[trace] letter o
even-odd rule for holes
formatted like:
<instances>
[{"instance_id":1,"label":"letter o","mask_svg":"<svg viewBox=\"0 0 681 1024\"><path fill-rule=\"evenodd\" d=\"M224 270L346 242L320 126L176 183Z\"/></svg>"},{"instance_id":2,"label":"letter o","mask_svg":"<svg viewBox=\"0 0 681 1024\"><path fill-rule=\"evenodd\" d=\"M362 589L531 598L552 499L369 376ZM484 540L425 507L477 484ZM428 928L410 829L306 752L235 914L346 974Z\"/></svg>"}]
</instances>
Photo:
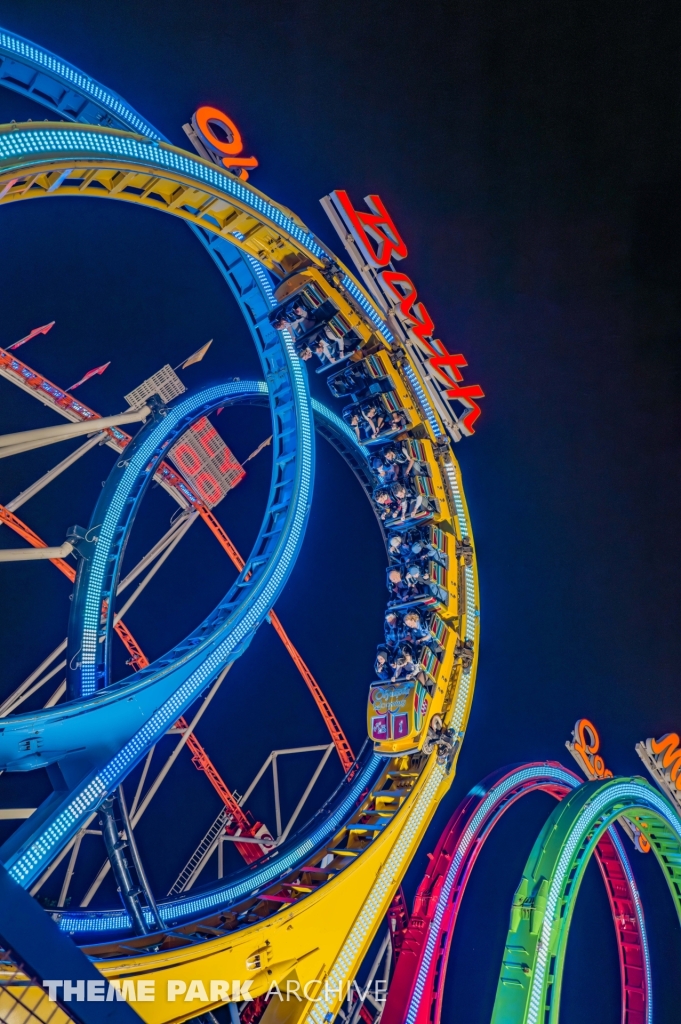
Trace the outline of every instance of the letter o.
<instances>
[{"instance_id":1,"label":"letter o","mask_svg":"<svg viewBox=\"0 0 681 1024\"><path fill-rule=\"evenodd\" d=\"M196 475L201 468L201 461L199 457L187 443L180 442L173 450L171 456L183 471L192 477Z\"/></svg>"},{"instance_id":2,"label":"letter o","mask_svg":"<svg viewBox=\"0 0 681 1024\"><path fill-rule=\"evenodd\" d=\"M243 142L239 130L231 119L217 108L204 106L198 109L194 116L196 126L208 144L219 152L231 156L239 154L243 149ZM217 137L211 127L211 121L219 124L232 137L232 141L228 142Z\"/></svg>"}]
</instances>

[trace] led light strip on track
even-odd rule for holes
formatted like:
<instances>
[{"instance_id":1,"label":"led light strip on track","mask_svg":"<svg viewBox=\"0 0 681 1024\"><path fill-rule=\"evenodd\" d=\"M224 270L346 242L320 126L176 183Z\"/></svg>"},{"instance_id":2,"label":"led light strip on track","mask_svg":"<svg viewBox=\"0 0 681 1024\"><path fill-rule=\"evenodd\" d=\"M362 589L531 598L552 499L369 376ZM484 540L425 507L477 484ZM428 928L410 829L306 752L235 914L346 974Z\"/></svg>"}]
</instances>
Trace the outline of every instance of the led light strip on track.
<instances>
[{"instance_id":1,"label":"led light strip on track","mask_svg":"<svg viewBox=\"0 0 681 1024\"><path fill-rule=\"evenodd\" d=\"M538 791L546 792L560 800L582 784L582 779L558 763L546 762L503 769L487 777L464 799L443 831L415 897L414 910L402 939L396 966L381 1022L387 1024L440 1024L448 959L459 910L468 881L478 856L495 826L510 807L521 798ZM595 851L608 894L619 948L622 997L622 1024L653 1024L650 959L643 912L632 870L616 829L612 826L601 837Z\"/></svg>"},{"instance_id":2,"label":"led light strip on track","mask_svg":"<svg viewBox=\"0 0 681 1024\"><path fill-rule=\"evenodd\" d=\"M83 125L33 123L0 127L0 205L59 195L119 199L184 218L220 268L248 323L266 373L276 443L269 510L249 566L253 570L253 599L228 637L198 643L195 654L175 652L107 692L105 670L86 677L80 710L115 707L118 692L141 694L165 686L167 713L176 717L247 639L243 623L262 621L283 586L300 546L311 496L313 448L312 409L294 330L274 325L272 309L287 311L292 302L331 303L356 348L348 365L364 375L372 394L391 392L386 407L401 425L399 437L416 452L436 547L437 598L427 598L440 612L441 655L431 660L429 689L405 718L410 732L389 732L361 757L335 795L295 837L238 878L159 906L163 921L172 922L172 934L136 939L121 935L129 925L124 912L69 912L59 915L61 928L104 943L90 950L104 976L154 983L156 999L136 1007L148 1022L183 1021L220 1004L221 998L200 1006L170 997L169 982L197 979L210 991L211 978L243 979L254 996L267 992L272 982L294 978L308 994L306 1004L289 1006L290 1019L331 1020L344 998L343 985L353 979L439 802L450 787L471 704L478 653L479 607L475 555L458 465L418 367L396 340L369 294L295 216L231 174L170 145L122 99L56 57L6 31L0 33L0 82ZM70 801L68 823L53 806L40 809L15 833L3 855L13 875L27 887L111 788L148 750L159 730L145 728L113 753L105 777L87 779ZM346 418L326 416L324 425L366 488L372 485L366 459L371 449L349 425ZM284 527L265 564L258 563L272 514L281 510L281 472L289 463ZM59 707L45 715L16 716L32 722L63 724ZM156 426L140 434L139 453L157 444ZM109 581L81 593L99 602ZM210 396L186 398L194 413ZM316 981L325 989L316 1002L308 986ZM116 487L113 479L106 497L112 509ZM185 406L169 406L168 421ZM56 761L67 756L57 740Z\"/></svg>"},{"instance_id":3,"label":"led light strip on track","mask_svg":"<svg viewBox=\"0 0 681 1024\"><path fill-rule=\"evenodd\" d=\"M526 865L511 908L511 922L504 953L491 1024L557 1024L565 956L571 920L580 885L589 860L602 837L621 815L632 820L649 841L665 877L681 923L681 818L668 800L643 779L614 777L585 783L564 799L551 814L536 841Z\"/></svg>"}]
</instances>

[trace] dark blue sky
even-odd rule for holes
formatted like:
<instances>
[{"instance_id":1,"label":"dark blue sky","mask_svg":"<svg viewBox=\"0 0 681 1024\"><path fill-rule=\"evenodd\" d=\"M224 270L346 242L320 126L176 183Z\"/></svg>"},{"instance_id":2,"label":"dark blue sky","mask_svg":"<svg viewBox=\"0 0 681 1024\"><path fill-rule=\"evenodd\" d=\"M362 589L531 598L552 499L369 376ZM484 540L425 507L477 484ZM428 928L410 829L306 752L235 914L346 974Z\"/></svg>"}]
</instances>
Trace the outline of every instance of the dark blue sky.
<instances>
[{"instance_id":1,"label":"dark blue sky","mask_svg":"<svg viewBox=\"0 0 681 1024\"><path fill-rule=\"evenodd\" d=\"M670 4L442 2L319 4L262 0L220 5L203 0L157 5L4 0L1 21L115 88L177 144L185 145L181 125L202 102L231 113L260 164L252 183L294 210L333 247L338 244L317 200L333 188L346 188L357 202L370 191L381 194L410 246L404 269L414 278L447 346L469 358L468 378L487 392L477 434L458 447L481 567L482 640L476 697L456 781L432 828L428 847L471 784L506 762L568 756L563 745L577 716L591 716L602 732L605 760L615 772L639 773L635 741L681 727L679 367L681 257L679 15ZM184 375L188 386L218 376L259 374L247 333L216 271L182 224L122 205L62 201L2 210L2 345L55 318L55 330L22 350L27 361L65 385L108 358L112 367L81 390L82 398L103 413L120 409L124 393L167 360L173 364L214 335L210 358ZM314 512L303 554L278 611L331 700L356 747L363 735L365 692L384 599L381 547L373 518L348 471L321 443ZM230 691L199 733L230 782L240 789L272 746L324 741L324 730L298 679L272 637L263 632L231 677ZM512 892L551 801L537 796L511 812L480 858L454 940L446 1012L472 1024L489 1020ZM620 1018L616 948L596 868L586 878L571 937L563 999L563 1024L591 1019L613 1024ZM65 634L68 586L49 566L3 568L3 691L16 684ZM159 654L225 591L231 572L198 532L129 623L152 654ZM673 1021L681 969L677 923L656 864L633 853L651 932L657 1021ZM166 888L218 808L200 777L186 770L158 804L176 850L151 871ZM87 466L24 508L25 519L53 544L62 541L66 525L86 521L111 460L98 452ZM244 484L220 506L220 518L242 549L252 540L267 489L268 456L260 456ZM266 414L255 411L223 419L223 435L242 459L267 435ZM7 500L57 458L49 450L4 463L0 500ZM2 384L2 430L50 422L39 406ZM132 558L161 533L173 508L159 493L151 495L133 540ZM0 90L0 121L46 116L26 101ZM408 877L412 889L425 863L425 849Z\"/></svg>"}]
</instances>

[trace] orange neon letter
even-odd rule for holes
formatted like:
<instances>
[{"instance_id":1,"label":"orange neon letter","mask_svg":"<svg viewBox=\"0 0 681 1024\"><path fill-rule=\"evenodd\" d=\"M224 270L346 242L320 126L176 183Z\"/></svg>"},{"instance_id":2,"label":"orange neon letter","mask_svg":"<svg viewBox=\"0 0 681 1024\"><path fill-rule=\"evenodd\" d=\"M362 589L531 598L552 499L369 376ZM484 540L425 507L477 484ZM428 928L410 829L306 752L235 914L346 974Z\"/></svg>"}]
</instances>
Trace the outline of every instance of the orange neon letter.
<instances>
[{"instance_id":1,"label":"orange neon letter","mask_svg":"<svg viewBox=\"0 0 681 1024\"><path fill-rule=\"evenodd\" d=\"M243 142L240 132L232 119L218 109L210 106L203 106L197 110L192 119L193 126L206 146L221 155L224 166L229 169L234 167L238 168L257 167L259 163L255 157L241 157L237 155L243 152ZM213 125L219 126L227 137L221 138L216 135ZM244 170L242 175L245 181L248 177L248 173Z\"/></svg>"},{"instance_id":2,"label":"orange neon letter","mask_svg":"<svg viewBox=\"0 0 681 1024\"><path fill-rule=\"evenodd\" d=\"M378 195L365 196L365 201L372 212L368 213L354 209L347 193L342 190L336 190L331 195L360 249L370 265L374 267L386 267L393 258L400 259L406 257L408 253L406 245L399 233L383 202Z\"/></svg>"},{"instance_id":3,"label":"orange neon letter","mask_svg":"<svg viewBox=\"0 0 681 1024\"><path fill-rule=\"evenodd\" d=\"M588 773L596 778L612 777L613 772L606 768L602 757L597 753L600 746L600 738L595 726L588 719L579 719L575 726L573 747L582 760Z\"/></svg>"},{"instance_id":4,"label":"orange neon letter","mask_svg":"<svg viewBox=\"0 0 681 1024\"><path fill-rule=\"evenodd\" d=\"M650 742L652 750L669 776L671 781L675 783L677 789L681 789L681 778L678 777L681 770L681 749L679 749L680 740L678 734L677 733L666 734L658 741L654 739Z\"/></svg>"}]
</instances>

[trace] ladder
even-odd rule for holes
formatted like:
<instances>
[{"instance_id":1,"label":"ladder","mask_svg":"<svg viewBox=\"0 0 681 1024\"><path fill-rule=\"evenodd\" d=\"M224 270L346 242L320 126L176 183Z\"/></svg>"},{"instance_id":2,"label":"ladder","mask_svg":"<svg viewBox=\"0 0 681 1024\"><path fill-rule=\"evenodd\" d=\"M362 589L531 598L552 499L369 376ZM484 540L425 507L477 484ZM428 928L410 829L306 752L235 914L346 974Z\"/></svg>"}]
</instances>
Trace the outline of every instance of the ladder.
<instances>
[{"instance_id":1,"label":"ladder","mask_svg":"<svg viewBox=\"0 0 681 1024\"><path fill-rule=\"evenodd\" d=\"M189 884L204 860L211 854L220 835L224 832L228 822L227 810L223 807L181 872L168 893L169 896L181 894Z\"/></svg>"}]
</instances>

